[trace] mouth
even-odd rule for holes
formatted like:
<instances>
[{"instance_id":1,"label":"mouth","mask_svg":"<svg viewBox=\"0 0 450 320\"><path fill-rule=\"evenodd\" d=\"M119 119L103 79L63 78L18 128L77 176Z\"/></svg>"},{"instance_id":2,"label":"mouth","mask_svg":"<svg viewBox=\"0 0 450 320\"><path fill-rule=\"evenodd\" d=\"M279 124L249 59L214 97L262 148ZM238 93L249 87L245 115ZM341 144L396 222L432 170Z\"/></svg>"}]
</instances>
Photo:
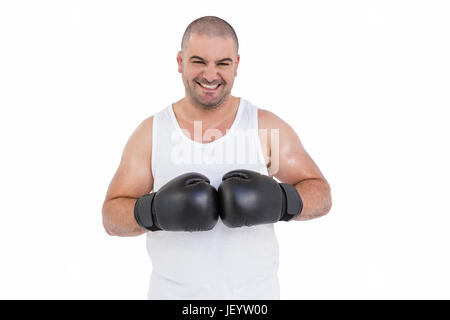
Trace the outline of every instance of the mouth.
<instances>
[{"instance_id":1,"label":"mouth","mask_svg":"<svg viewBox=\"0 0 450 320\"><path fill-rule=\"evenodd\" d=\"M197 82L196 82L198 85L207 91L215 91L223 84L209 85L204 84Z\"/></svg>"}]
</instances>

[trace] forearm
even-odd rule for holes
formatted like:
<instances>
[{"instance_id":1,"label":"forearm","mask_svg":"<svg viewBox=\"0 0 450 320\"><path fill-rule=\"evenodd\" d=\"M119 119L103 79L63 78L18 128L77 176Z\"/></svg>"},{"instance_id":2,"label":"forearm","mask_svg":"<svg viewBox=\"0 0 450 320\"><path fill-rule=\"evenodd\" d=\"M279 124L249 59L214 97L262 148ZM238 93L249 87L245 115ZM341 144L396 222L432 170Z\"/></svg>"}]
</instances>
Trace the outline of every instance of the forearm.
<instances>
[{"instance_id":1,"label":"forearm","mask_svg":"<svg viewBox=\"0 0 450 320\"><path fill-rule=\"evenodd\" d=\"M308 220L320 217L326 214L330 211L332 203L331 196L331 192L329 184L325 181L320 179L308 179L301 182L295 185L295 187L299 193L303 202L303 208L299 217L294 220Z\"/></svg>"},{"instance_id":2,"label":"forearm","mask_svg":"<svg viewBox=\"0 0 450 320\"><path fill-rule=\"evenodd\" d=\"M137 199L122 197L108 200L104 203L102 212L103 218L103 224L106 231L109 235L124 236L137 236L146 232L146 230L140 227L137 223L134 217L134 206Z\"/></svg>"}]
</instances>

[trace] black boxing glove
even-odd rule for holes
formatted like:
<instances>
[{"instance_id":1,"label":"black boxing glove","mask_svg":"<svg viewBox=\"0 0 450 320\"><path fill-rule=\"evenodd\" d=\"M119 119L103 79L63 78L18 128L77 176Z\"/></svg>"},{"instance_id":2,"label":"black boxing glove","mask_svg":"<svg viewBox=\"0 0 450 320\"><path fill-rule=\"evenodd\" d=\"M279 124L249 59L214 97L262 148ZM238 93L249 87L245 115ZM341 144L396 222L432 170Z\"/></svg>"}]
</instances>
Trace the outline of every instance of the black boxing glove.
<instances>
[{"instance_id":1,"label":"black boxing glove","mask_svg":"<svg viewBox=\"0 0 450 320\"><path fill-rule=\"evenodd\" d=\"M283 183L279 183L272 178L253 171L240 169L229 172L223 176L221 185L218 188L220 212L220 216L224 224L232 228L237 227L273 223L280 221L289 221L299 216L303 207L303 203L297 190L291 185Z\"/></svg>"},{"instance_id":2,"label":"black boxing glove","mask_svg":"<svg viewBox=\"0 0 450 320\"><path fill-rule=\"evenodd\" d=\"M134 215L137 222L140 226L150 231L156 231L160 230L171 231L204 231L211 230L216 224L219 216L218 209L218 199L217 190L210 183L209 179L201 174L192 172L178 176L167 183L156 192L144 195L136 201L134 209Z\"/></svg>"}]
</instances>

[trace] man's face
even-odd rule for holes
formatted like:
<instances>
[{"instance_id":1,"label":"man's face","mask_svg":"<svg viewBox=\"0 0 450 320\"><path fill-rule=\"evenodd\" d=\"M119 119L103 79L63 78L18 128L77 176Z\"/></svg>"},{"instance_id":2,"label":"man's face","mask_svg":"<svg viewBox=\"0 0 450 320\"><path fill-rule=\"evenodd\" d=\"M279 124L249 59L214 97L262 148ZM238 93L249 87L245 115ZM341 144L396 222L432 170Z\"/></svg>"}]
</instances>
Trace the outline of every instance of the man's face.
<instances>
[{"instance_id":1,"label":"man's face","mask_svg":"<svg viewBox=\"0 0 450 320\"><path fill-rule=\"evenodd\" d=\"M193 100L202 107L206 109L213 109L219 106L231 92L237 71L240 56L236 54L235 44L232 38L214 37L193 33L188 41L184 52L179 52L177 57L178 65L178 70L182 75L183 82L186 90L186 94Z\"/></svg>"}]
</instances>

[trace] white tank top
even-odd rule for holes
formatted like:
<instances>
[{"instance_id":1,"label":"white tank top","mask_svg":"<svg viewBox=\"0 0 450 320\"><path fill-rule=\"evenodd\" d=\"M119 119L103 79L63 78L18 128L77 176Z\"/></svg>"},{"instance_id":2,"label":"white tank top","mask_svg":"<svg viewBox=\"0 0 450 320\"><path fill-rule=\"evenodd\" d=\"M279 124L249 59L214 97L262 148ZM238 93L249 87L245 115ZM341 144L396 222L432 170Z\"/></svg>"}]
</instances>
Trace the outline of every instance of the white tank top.
<instances>
[{"instance_id":1,"label":"white tank top","mask_svg":"<svg viewBox=\"0 0 450 320\"><path fill-rule=\"evenodd\" d=\"M160 231L147 233L147 248L152 264L152 271L147 299L279 299L279 284L278 280L279 250L273 224L236 228L227 228L220 219L217 224L211 231L195 232L176 232ZM268 175L258 134L258 123L257 112L258 108L245 99L240 98L240 103L234 122L226 134L210 143L203 144L192 140L180 129L171 104L156 114L153 121L152 169L154 180L154 192L172 179L186 172L198 172L208 177L212 185L218 188L224 174L234 169L249 169Z\"/></svg>"}]
</instances>

